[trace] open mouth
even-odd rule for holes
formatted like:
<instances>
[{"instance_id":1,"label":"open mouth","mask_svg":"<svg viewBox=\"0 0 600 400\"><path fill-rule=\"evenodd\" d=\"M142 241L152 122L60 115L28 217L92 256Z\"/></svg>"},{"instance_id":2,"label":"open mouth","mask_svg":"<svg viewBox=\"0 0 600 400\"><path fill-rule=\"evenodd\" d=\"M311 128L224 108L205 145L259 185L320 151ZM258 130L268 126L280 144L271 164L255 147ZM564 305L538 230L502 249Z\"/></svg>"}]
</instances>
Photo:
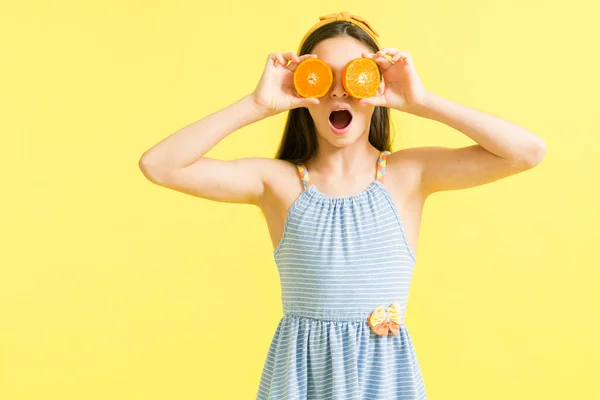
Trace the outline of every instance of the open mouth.
<instances>
[{"instance_id":1,"label":"open mouth","mask_svg":"<svg viewBox=\"0 0 600 400\"><path fill-rule=\"evenodd\" d=\"M352 115L349 111L345 110L340 110L338 111L334 111L330 114L329 119L333 127L340 130L348 127L352 119Z\"/></svg>"}]
</instances>

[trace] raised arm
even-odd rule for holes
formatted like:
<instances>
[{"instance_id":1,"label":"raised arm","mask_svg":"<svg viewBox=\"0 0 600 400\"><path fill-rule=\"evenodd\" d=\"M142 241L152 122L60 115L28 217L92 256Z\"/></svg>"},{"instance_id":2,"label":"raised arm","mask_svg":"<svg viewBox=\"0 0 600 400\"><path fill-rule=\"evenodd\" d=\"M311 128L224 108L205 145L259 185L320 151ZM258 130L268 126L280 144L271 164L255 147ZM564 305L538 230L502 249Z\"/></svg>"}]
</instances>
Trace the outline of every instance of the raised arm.
<instances>
[{"instance_id":1,"label":"raised arm","mask_svg":"<svg viewBox=\"0 0 600 400\"><path fill-rule=\"evenodd\" d=\"M216 201L257 204L262 196L266 174L272 169L277 161L269 158L244 158L228 161L212 159L203 156L228 135L249 124L290 109L318 103L318 99L298 97L293 91L293 72L298 63L312 55L299 57L293 53L271 53L268 58L261 80L253 93L222 109L173 133L145 152L139 160L139 167L147 179L159 185L185 193Z\"/></svg>"},{"instance_id":2,"label":"raised arm","mask_svg":"<svg viewBox=\"0 0 600 400\"><path fill-rule=\"evenodd\" d=\"M407 152L408 156L416 162L421 173L421 188L425 196L438 191L464 189L486 184L533 168L544 158L546 151L546 144L539 136L514 123L449 100L429 92L424 102L410 111L415 115L439 121L463 133L478 143L477 144L459 148L450 148L438 146L414 148Z\"/></svg>"},{"instance_id":3,"label":"raised arm","mask_svg":"<svg viewBox=\"0 0 600 400\"><path fill-rule=\"evenodd\" d=\"M449 100L427 90L422 83L410 53L392 48L385 48L373 54L364 53L363 56L371 58L377 62L383 70L385 90L377 96L359 100L360 103L388 107L443 123L472 138L477 144L456 149L439 146L423 147L401 150L403 163L419 177L419 185L422 198L439 191L469 188L495 181L532 168L541 162L546 152L546 144L539 136L514 123ZM396 159L395 154L389 159ZM385 58L388 54L392 59Z\"/></svg>"},{"instance_id":4,"label":"raised arm","mask_svg":"<svg viewBox=\"0 0 600 400\"><path fill-rule=\"evenodd\" d=\"M213 159L203 156L213 147L231 133L247 125L265 118L268 114L256 104L252 96L248 95L225 108L218 111L175 132L144 153L139 161L139 166L145 177L158 185L192 195L212 200L228 202L253 203L261 196L263 189L263 172L270 159L244 158L230 161Z\"/></svg>"}]
</instances>

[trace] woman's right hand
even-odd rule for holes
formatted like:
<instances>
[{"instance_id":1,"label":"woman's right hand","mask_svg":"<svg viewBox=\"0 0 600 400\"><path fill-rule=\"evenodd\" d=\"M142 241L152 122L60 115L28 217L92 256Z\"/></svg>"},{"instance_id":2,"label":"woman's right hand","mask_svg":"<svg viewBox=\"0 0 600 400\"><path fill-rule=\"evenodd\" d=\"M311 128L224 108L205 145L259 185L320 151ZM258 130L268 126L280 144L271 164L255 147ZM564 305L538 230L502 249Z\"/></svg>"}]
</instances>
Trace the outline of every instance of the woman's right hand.
<instances>
[{"instance_id":1,"label":"woman's right hand","mask_svg":"<svg viewBox=\"0 0 600 400\"><path fill-rule=\"evenodd\" d=\"M318 56L310 54L299 56L292 52L282 54L280 53L270 53L261 79L252 95L255 102L270 115L274 115L284 111L300 107L305 107L312 105L319 104L319 98L304 98L298 95L295 89L293 81L294 72L298 64L308 58L315 58ZM288 66L288 61L292 61Z\"/></svg>"}]
</instances>

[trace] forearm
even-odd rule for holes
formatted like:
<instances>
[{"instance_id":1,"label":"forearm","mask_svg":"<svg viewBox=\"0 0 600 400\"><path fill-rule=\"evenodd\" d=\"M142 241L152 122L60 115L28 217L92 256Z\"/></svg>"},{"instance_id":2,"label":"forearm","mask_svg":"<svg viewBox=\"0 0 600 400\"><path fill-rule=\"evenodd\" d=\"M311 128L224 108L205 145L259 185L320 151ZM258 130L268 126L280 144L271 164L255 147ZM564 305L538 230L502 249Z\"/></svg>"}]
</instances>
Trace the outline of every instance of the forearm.
<instances>
[{"instance_id":1,"label":"forearm","mask_svg":"<svg viewBox=\"0 0 600 400\"><path fill-rule=\"evenodd\" d=\"M501 157L534 164L540 161L544 155L546 148L545 142L538 136L522 127L500 118L457 103L430 92L429 91L423 102L419 105L414 107L409 113L441 122L465 134L479 144L488 151Z\"/></svg>"},{"instance_id":2,"label":"forearm","mask_svg":"<svg viewBox=\"0 0 600 400\"><path fill-rule=\"evenodd\" d=\"M247 95L234 103L173 133L145 152L140 159L140 164L148 171L170 171L188 166L200 158L218 143L231 133L247 125L267 117L268 115L253 99L252 95Z\"/></svg>"}]
</instances>

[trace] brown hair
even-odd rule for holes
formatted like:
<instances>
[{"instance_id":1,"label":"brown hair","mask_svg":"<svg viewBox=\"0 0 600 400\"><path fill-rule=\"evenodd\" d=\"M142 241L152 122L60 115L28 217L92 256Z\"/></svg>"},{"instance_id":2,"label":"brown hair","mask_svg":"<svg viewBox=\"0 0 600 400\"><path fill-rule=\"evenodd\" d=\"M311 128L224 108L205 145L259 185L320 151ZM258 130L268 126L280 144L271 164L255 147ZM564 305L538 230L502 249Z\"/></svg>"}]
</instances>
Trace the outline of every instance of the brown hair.
<instances>
[{"instance_id":1,"label":"brown hair","mask_svg":"<svg viewBox=\"0 0 600 400\"><path fill-rule=\"evenodd\" d=\"M289 110L281 142L274 158L289 161L293 163L304 162L312 160L316 154L318 149L317 134L313 120L308 109L304 107L300 107ZM366 32L357 26L345 21L337 21L322 26L313 32L306 40L302 46L298 55L310 54L316 45L323 40L340 36L349 36L358 40L366 45L375 53L381 49ZM370 123L369 142L380 151L391 151L390 124L389 108L376 106L372 115Z\"/></svg>"}]
</instances>

